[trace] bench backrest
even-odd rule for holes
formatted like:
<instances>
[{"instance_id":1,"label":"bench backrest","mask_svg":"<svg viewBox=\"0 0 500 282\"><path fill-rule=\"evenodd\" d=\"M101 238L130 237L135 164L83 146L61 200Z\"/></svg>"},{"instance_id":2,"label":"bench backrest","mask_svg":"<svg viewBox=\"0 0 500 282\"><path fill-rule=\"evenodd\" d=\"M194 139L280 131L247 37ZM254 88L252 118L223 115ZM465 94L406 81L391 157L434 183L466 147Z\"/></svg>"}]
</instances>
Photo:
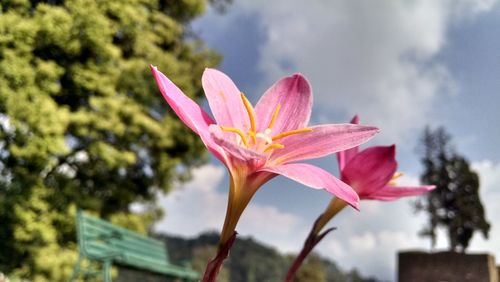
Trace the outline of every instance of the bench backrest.
<instances>
[{"instance_id":1,"label":"bench backrest","mask_svg":"<svg viewBox=\"0 0 500 282\"><path fill-rule=\"evenodd\" d=\"M110 259L115 262L127 265L153 270L162 269L169 266L169 262L166 247L164 242L147 237L110 223L88 215L78 211L78 216L77 220L78 228L78 239L81 250L85 256L91 259L100 260Z\"/></svg>"}]
</instances>

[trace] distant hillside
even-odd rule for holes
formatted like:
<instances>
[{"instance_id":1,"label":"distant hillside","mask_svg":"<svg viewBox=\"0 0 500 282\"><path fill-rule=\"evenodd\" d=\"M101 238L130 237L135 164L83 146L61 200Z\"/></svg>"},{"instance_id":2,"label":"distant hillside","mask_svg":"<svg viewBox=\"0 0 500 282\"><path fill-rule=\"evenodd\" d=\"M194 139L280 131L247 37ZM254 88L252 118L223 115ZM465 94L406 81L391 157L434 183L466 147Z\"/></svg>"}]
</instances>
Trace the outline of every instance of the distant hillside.
<instances>
[{"instance_id":1,"label":"distant hillside","mask_svg":"<svg viewBox=\"0 0 500 282\"><path fill-rule=\"evenodd\" d=\"M246 238L238 237L232 249L230 257L226 262L219 278L220 282L230 281L233 282L245 282L282 281L293 257L281 254L273 248L262 244L256 241L250 237ZM215 253L219 235L215 233L205 233L194 239L186 239L181 237L166 235L157 235L158 238L166 241L171 261L180 264L189 261L196 270L203 272L206 263ZM301 282L325 281L332 282L373 282L378 281L373 278L367 278L363 277L355 270L345 272L338 267L334 262L313 254L302 268L298 275L296 281Z\"/></svg>"}]
</instances>

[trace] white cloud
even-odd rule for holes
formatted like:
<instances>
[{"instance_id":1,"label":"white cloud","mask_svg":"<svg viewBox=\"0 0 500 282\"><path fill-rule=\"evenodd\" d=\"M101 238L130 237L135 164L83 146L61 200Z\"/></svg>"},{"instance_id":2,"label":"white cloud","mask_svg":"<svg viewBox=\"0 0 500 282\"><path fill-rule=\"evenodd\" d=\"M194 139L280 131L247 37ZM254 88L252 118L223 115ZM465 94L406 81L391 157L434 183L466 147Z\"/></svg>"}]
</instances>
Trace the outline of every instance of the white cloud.
<instances>
[{"instance_id":1,"label":"white cloud","mask_svg":"<svg viewBox=\"0 0 500 282\"><path fill-rule=\"evenodd\" d=\"M159 205L164 208L166 215L155 227L156 230L189 236L196 236L200 231L209 230L219 230L222 225L221 223L224 219L225 203L226 201L223 194L216 192L216 188L224 177L224 169L213 165L208 165L193 170L193 180L181 187L177 187L171 192L165 196L161 196L159 200Z\"/></svg>"},{"instance_id":2,"label":"white cloud","mask_svg":"<svg viewBox=\"0 0 500 282\"><path fill-rule=\"evenodd\" d=\"M379 125L384 129L380 138L392 141L405 139L412 130L417 129L432 119L431 108L438 95L457 92L457 87L445 66L434 60L446 44L446 35L451 25L491 9L495 0L474 1L470 0L450 1L315 1L287 0L275 1L243 0L235 3L235 14L251 14L259 18L259 22L266 39L258 45L260 55L257 65L270 81L264 81L261 88L265 88L274 80L293 71L304 72L311 81L315 92L316 103L323 113L340 112L348 116L359 112L365 122Z\"/></svg>"},{"instance_id":3,"label":"white cloud","mask_svg":"<svg viewBox=\"0 0 500 282\"><path fill-rule=\"evenodd\" d=\"M224 183L225 168L213 165L207 165L193 170L193 180L183 185L166 195L160 196L159 205L165 209L166 217L156 224L155 230L187 236L195 236L200 233L209 230L220 231L224 220L227 200L227 193L218 191L218 187L228 185ZM284 251L293 250L298 243L294 241L293 236L297 234L297 229L300 218L295 215L284 212L272 206L257 204L251 202L243 214L237 228L238 233L242 236L252 236L262 241L277 247Z\"/></svg>"},{"instance_id":4,"label":"white cloud","mask_svg":"<svg viewBox=\"0 0 500 282\"><path fill-rule=\"evenodd\" d=\"M331 258L333 257L338 258L342 258L347 256L351 254L349 254L344 246L343 242L333 237L335 237L335 236L334 233L332 233L327 236L328 240L324 239L323 240L314 251L319 252L320 252L327 257Z\"/></svg>"},{"instance_id":5,"label":"white cloud","mask_svg":"<svg viewBox=\"0 0 500 282\"><path fill-rule=\"evenodd\" d=\"M375 248L376 243L376 239L373 233L371 232L364 232L362 235L354 236L349 239L349 244L352 251L356 253L365 253L371 251Z\"/></svg>"},{"instance_id":6,"label":"white cloud","mask_svg":"<svg viewBox=\"0 0 500 282\"><path fill-rule=\"evenodd\" d=\"M297 215L281 211L272 206L265 206L257 204L251 204L245 212L239 224L238 232L243 235L250 235L258 239L267 245L270 245L277 248L283 252L297 251L297 246L301 246L301 238L306 238L305 230L300 231L300 226L301 218Z\"/></svg>"}]
</instances>

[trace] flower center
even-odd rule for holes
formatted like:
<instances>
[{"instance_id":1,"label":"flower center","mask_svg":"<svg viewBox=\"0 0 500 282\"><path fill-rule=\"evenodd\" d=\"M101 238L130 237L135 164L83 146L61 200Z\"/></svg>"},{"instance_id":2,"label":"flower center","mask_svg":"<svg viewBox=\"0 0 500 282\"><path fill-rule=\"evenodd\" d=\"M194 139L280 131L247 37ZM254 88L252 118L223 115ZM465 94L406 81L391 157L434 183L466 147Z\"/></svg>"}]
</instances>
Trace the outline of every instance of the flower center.
<instances>
[{"instance_id":1,"label":"flower center","mask_svg":"<svg viewBox=\"0 0 500 282\"><path fill-rule=\"evenodd\" d=\"M253 148L258 151L265 152L265 153L274 151L276 149L283 149L285 145L275 142L281 139L288 136L303 133L311 132L313 128L305 128L282 132L273 136L271 136L272 129L276 121L281 108L281 104L278 104L271 118L271 120L267 128L262 132L257 132L255 117L251 103L248 100L242 92L241 97L250 121L250 128L248 132L244 133L241 129L231 127L219 126L224 131L231 132L236 134L238 144L246 148Z\"/></svg>"}]
</instances>

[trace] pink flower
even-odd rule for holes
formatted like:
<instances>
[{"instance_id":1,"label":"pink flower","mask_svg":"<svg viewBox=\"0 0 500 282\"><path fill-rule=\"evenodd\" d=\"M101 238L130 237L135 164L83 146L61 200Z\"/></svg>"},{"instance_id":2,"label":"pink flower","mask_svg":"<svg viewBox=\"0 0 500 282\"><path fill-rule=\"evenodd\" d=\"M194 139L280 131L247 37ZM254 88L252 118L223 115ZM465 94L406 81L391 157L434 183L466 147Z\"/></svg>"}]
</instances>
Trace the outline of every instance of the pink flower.
<instances>
[{"instance_id":1,"label":"pink flower","mask_svg":"<svg viewBox=\"0 0 500 282\"><path fill-rule=\"evenodd\" d=\"M221 243L228 241L232 235L241 214L256 190L267 181L279 174L316 189L324 189L356 208L359 198L349 186L322 169L309 164L294 163L300 161L320 157L356 146L366 141L378 132L377 128L350 124L335 124L307 126L311 114L312 98L310 85L302 75L298 74L281 79L266 92L254 108L247 99L227 76L221 72L213 69L206 69L202 78L202 84L215 121L199 106L187 96L154 66L150 66L164 99L184 123L199 135L208 150L224 163L230 173L230 188L226 218L221 236Z\"/></svg>"},{"instance_id":2,"label":"pink flower","mask_svg":"<svg viewBox=\"0 0 500 282\"><path fill-rule=\"evenodd\" d=\"M396 145L390 146L376 146L367 148L361 151L356 147L337 153L338 164L342 181L351 186L358 194L361 200L376 200L389 201L396 200L402 197L419 195L429 191L436 187L432 185L411 187L405 186L396 186L396 179L404 174L396 172L397 166L397 162L395 158L396 150ZM347 204L341 199L336 198L332 200L323 217L316 228L318 232L331 218L343 208ZM351 122L353 124L358 124L360 119L356 115Z\"/></svg>"},{"instance_id":3,"label":"pink flower","mask_svg":"<svg viewBox=\"0 0 500 282\"><path fill-rule=\"evenodd\" d=\"M424 186L408 187L396 186L395 180L403 174L396 172L397 164L395 157L396 145L390 146L376 146L368 148L358 153L348 154L350 153L339 154L344 156L346 165L341 168L341 179L355 189L361 200L373 200L392 201L407 196L419 195L435 188L435 186ZM340 164L342 157L339 157ZM358 150L355 148L349 150Z\"/></svg>"},{"instance_id":4,"label":"pink flower","mask_svg":"<svg viewBox=\"0 0 500 282\"><path fill-rule=\"evenodd\" d=\"M360 152L358 147L354 147L350 149L337 153L338 164L341 172L341 179L355 189L361 199L389 201L398 199L402 197L409 196L419 195L435 188L433 185L427 186L405 187L395 185L395 180L400 177L403 173L396 173L397 163L395 158L396 150L396 145L389 146L376 146L368 148ZM356 116L352 119L351 123L358 124L360 119Z\"/></svg>"},{"instance_id":5,"label":"pink flower","mask_svg":"<svg viewBox=\"0 0 500 282\"><path fill-rule=\"evenodd\" d=\"M395 180L403 174L396 172L397 166L397 162L395 158L395 145L390 146L377 146L368 148L360 152L358 147L354 147L337 153L338 163L342 181L351 186L358 194L361 200L381 200L386 201L395 200L405 196L419 195L435 188L435 186L428 186L406 187L395 186ZM328 222L348 204L344 200L337 197L331 200L328 206L322 214L316 219L310 232L304 243L302 250L293 262L286 276L285 281L292 281L299 268L305 259L312 250L326 235L334 229L333 227L321 232ZM360 119L356 115L351 122L353 124L358 124Z\"/></svg>"}]
</instances>

